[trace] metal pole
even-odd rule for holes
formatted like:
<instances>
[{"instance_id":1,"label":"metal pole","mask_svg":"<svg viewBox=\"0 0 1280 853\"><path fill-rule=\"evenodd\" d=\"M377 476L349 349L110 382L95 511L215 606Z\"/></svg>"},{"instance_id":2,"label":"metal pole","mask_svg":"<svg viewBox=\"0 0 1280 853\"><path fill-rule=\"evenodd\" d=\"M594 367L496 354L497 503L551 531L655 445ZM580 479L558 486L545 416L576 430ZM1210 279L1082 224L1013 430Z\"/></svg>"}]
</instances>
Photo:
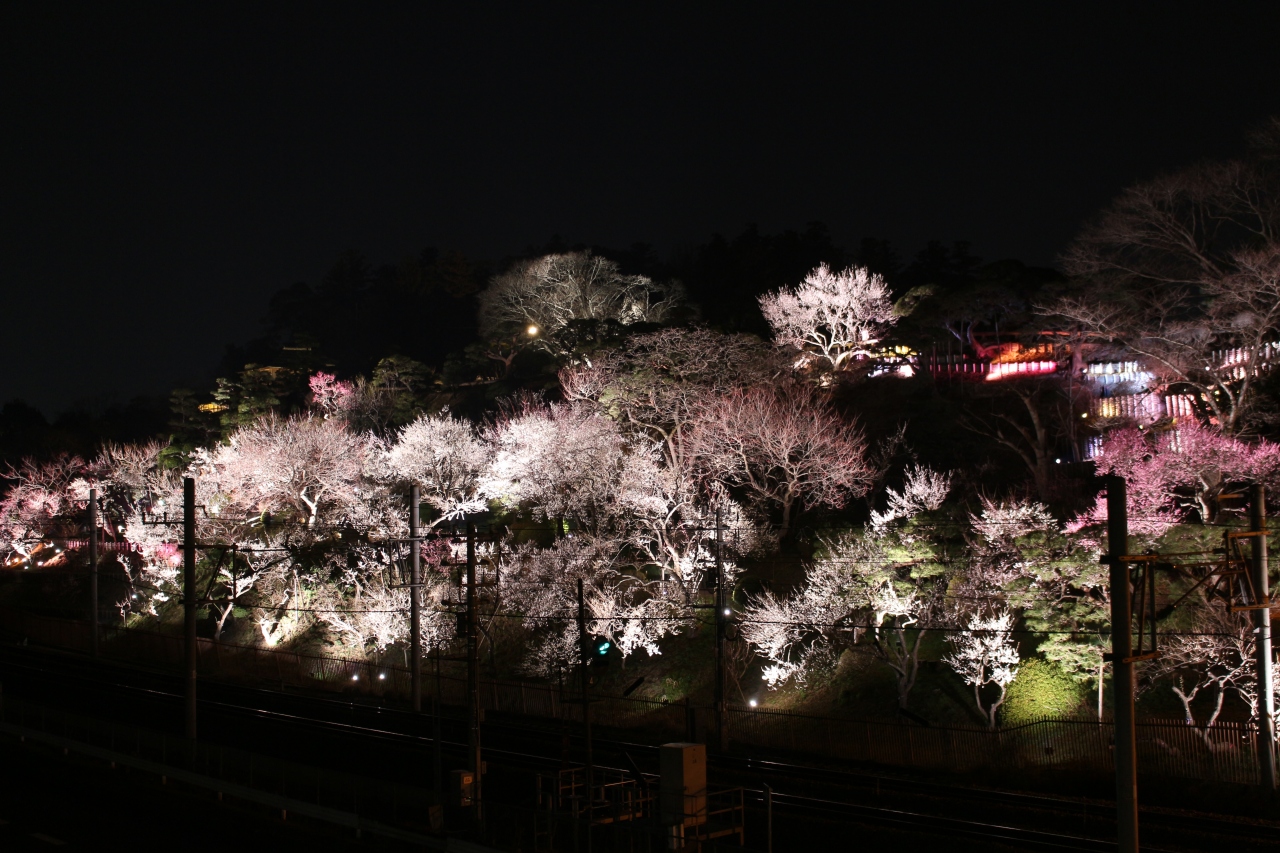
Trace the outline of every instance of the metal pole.
<instances>
[{"instance_id":1,"label":"metal pole","mask_svg":"<svg viewBox=\"0 0 1280 853\"><path fill-rule=\"evenodd\" d=\"M419 538L420 514L420 486L415 484L411 487L410 498L410 518L409 522L411 555L410 561L411 571L410 582L411 678L412 710L418 714L421 710L422 675L421 612L421 572Z\"/></svg>"},{"instance_id":2,"label":"metal pole","mask_svg":"<svg viewBox=\"0 0 1280 853\"><path fill-rule=\"evenodd\" d=\"M1262 784L1273 793L1277 790L1273 660L1272 654L1268 556L1265 509L1266 505L1265 487L1259 483L1252 486L1250 518L1252 531L1256 533L1252 540L1251 565L1255 593L1261 608L1254 611L1257 633L1255 646L1258 678L1257 688L1259 700L1259 755Z\"/></svg>"},{"instance_id":3,"label":"metal pole","mask_svg":"<svg viewBox=\"0 0 1280 853\"><path fill-rule=\"evenodd\" d=\"M195 502L195 481L191 478L183 478L183 551L184 559L183 582L185 654L185 727L187 739L195 740L197 735L196 692L197 678L196 593Z\"/></svg>"},{"instance_id":4,"label":"metal pole","mask_svg":"<svg viewBox=\"0 0 1280 853\"><path fill-rule=\"evenodd\" d=\"M438 646L435 650L435 683L433 729L433 788L437 793L441 790L442 780L441 721L442 705L440 661L440 650Z\"/></svg>"},{"instance_id":5,"label":"metal pole","mask_svg":"<svg viewBox=\"0 0 1280 853\"><path fill-rule=\"evenodd\" d=\"M97 541L97 489L90 489L87 511L88 541L88 555L90 571L90 602L91 652L93 657L99 657L99 588Z\"/></svg>"},{"instance_id":6,"label":"metal pole","mask_svg":"<svg viewBox=\"0 0 1280 853\"><path fill-rule=\"evenodd\" d=\"M583 579L579 578L577 582L577 625L579 634L581 694L586 752L585 759L585 775L586 847L587 853L591 853L592 849L591 823L593 799L593 750L589 694L589 683L588 666L590 651L586 625L586 611Z\"/></svg>"},{"instance_id":7,"label":"metal pole","mask_svg":"<svg viewBox=\"0 0 1280 853\"><path fill-rule=\"evenodd\" d=\"M1116 776L1117 853L1138 853L1139 848L1136 764L1136 740L1134 722L1134 664L1132 660L1132 614L1129 564L1124 559L1128 553L1128 531L1126 485L1124 478L1116 476L1104 477L1107 494L1109 579L1111 599L1111 633L1115 716L1114 723L1114 760Z\"/></svg>"},{"instance_id":8,"label":"metal pole","mask_svg":"<svg viewBox=\"0 0 1280 853\"><path fill-rule=\"evenodd\" d=\"M482 820L482 801L481 797L483 770L480 729L482 718L479 702L478 669L478 639L477 622L475 528L474 521L467 520L467 595L466 602L468 699L469 709L469 749L471 769L473 773L473 797L474 819L478 825Z\"/></svg>"},{"instance_id":9,"label":"metal pole","mask_svg":"<svg viewBox=\"0 0 1280 853\"><path fill-rule=\"evenodd\" d=\"M716 582L715 605L715 670L714 699L716 722L717 749L723 752L727 746L727 715L725 701L725 640L727 622L725 613L727 606L724 569L722 557L722 522L721 509L716 509L715 552Z\"/></svg>"},{"instance_id":10,"label":"metal pole","mask_svg":"<svg viewBox=\"0 0 1280 853\"><path fill-rule=\"evenodd\" d=\"M773 792L772 788L766 783L764 789L766 800L766 838L767 844L766 849L766 853L773 853L772 818Z\"/></svg>"}]
</instances>

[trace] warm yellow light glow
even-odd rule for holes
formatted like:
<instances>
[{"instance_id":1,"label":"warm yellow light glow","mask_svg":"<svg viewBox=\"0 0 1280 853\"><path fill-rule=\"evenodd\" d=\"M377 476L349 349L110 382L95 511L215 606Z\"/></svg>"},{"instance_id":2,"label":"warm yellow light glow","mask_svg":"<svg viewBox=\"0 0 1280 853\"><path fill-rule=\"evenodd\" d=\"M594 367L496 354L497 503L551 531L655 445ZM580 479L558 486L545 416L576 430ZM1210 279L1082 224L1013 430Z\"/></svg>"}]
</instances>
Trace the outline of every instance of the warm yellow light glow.
<instances>
[{"instance_id":1,"label":"warm yellow light glow","mask_svg":"<svg viewBox=\"0 0 1280 853\"><path fill-rule=\"evenodd\" d=\"M527 334L530 336L537 336L540 330L537 325L530 324L527 328Z\"/></svg>"}]
</instances>

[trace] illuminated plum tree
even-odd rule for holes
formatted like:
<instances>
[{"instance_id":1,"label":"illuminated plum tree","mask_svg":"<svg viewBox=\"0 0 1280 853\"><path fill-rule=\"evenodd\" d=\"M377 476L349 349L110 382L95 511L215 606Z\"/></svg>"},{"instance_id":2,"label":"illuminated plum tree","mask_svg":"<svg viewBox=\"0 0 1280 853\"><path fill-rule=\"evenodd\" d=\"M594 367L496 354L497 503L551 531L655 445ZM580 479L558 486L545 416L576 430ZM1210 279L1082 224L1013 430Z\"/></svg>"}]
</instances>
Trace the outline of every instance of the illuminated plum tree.
<instances>
[{"instance_id":1,"label":"illuminated plum tree","mask_svg":"<svg viewBox=\"0 0 1280 853\"><path fill-rule=\"evenodd\" d=\"M954 632L949 639L954 651L943 659L972 688L975 704L990 730L996 728L998 710L1004 701L1007 688L1016 676L1021 657L1011 634L1014 622L1013 615L1007 611L971 614L964 623L965 627ZM997 692L993 699L984 702L983 687L994 686Z\"/></svg>"},{"instance_id":2,"label":"illuminated plum tree","mask_svg":"<svg viewBox=\"0 0 1280 853\"><path fill-rule=\"evenodd\" d=\"M919 522L941 506L951 477L918 467L910 473L902 492L889 491L889 510L878 514L867 530L825 540L798 590L785 598L768 591L752 599L743 617L742 635L767 662L762 675L772 689L791 678L803 684L813 672L829 667L843 649L854 649L862 635L868 637L871 653L894 673L899 708L905 710L919 671L919 654L925 631L917 625L936 611L945 575L940 545Z\"/></svg>"},{"instance_id":3,"label":"illuminated plum tree","mask_svg":"<svg viewBox=\"0 0 1280 853\"><path fill-rule=\"evenodd\" d=\"M1213 523L1217 517L1219 495L1232 483L1259 481L1274 485L1280 474L1280 446L1264 440L1251 443L1224 434L1216 428L1186 422L1169 431L1122 429L1109 432L1096 459L1099 472L1119 475L1127 481L1133 531L1150 539L1159 537L1173 524L1185 518L1187 509L1195 509L1202 523ZM1096 523L1105 518L1105 507L1101 500L1090 516Z\"/></svg>"},{"instance_id":4,"label":"illuminated plum tree","mask_svg":"<svg viewBox=\"0 0 1280 853\"><path fill-rule=\"evenodd\" d=\"M520 615L526 624L527 638L521 645L526 651L525 666L530 672L549 677L571 670L580 660L579 638L575 622L577 611L577 581L583 580L588 633L610 638L625 659L638 650L659 655L658 641L681 630L681 607L663 594L662 584L648 583L625 571L624 540L612 537L573 536L559 539L546 549L528 542L511 548L501 582L505 608Z\"/></svg>"},{"instance_id":5,"label":"illuminated plum tree","mask_svg":"<svg viewBox=\"0 0 1280 853\"><path fill-rule=\"evenodd\" d=\"M960 588L970 599L1003 599L1016 608L1028 630L1044 632L1037 651L1078 683L1094 682L1097 693L1097 712L1100 719L1103 711L1104 667L1103 654L1110 628L1108 569L1099 561L1100 549L1086 536L1071 536L1043 504L1021 500L998 502L984 499L982 512L970 517L974 535L969 551L969 566Z\"/></svg>"},{"instance_id":6,"label":"illuminated plum tree","mask_svg":"<svg viewBox=\"0 0 1280 853\"><path fill-rule=\"evenodd\" d=\"M661 444L665 465L681 472L689 468L686 438L692 426L709 401L718 395L776 381L783 369L771 352L761 341L749 335L729 335L697 328L693 329L668 329L632 336L616 349L600 354L589 364L569 366L560 372L561 386L567 399L591 402L601 408L607 415Z\"/></svg>"},{"instance_id":7,"label":"illuminated plum tree","mask_svg":"<svg viewBox=\"0 0 1280 853\"><path fill-rule=\"evenodd\" d=\"M782 512L782 532L789 532L796 509L820 506L842 507L849 497L865 494L872 480L865 439L857 426L840 416L806 387L781 388L755 387L721 395L706 405L688 439L691 452L706 475L732 488L742 488L756 501L778 504Z\"/></svg>"},{"instance_id":8,"label":"illuminated plum tree","mask_svg":"<svg viewBox=\"0 0 1280 853\"><path fill-rule=\"evenodd\" d=\"M412 484L420 485L422 498L439 514L431 524L459 519L470 513L482 512L487 506L479 492L481 479L489 459L489 451L471 424L453 417L447 411L435 416L422 416L396 433L390 444L381 450L373 465L381 479L397 484L403 492Z\"/></svg>"},{"instance_id":9,"label":"illuminated plum tree","mask_svg":"<svg viewBox=\"0 0 1280 853\"><path fill-rule=\"evenodd\" d=\"M76 483L84 476L86 464L80 457L63 454L43 464L29 458L8 472L9 488L0 504L0 542L9 554L17 554L22 560L30 559L37 545L52 534L54 525L60 520L74 524L74 519L67 518L76 511L73 499L87 497L87 488L76 489Z\"/></svg>"},{"instance_id":10,"label":"illuminated plum tree","mask_svg":"<svg viewBox=\"0 0 1280 853\"><path fill-rule=\"evenodd\" d=\"M800 363L820 362L827 371L846 371L855 360L869 356L873 348L896 321L889 297L889 290L882 277L859 266L835 273L824 264L816 268L795 288L783 288L760 298L761 311L773 330L775 343L800 351L803 355Z\"/></svg>"},{"instance_id":11,"label":"illuminated plum tree","mask_svg":"<svg viewBox=\"0 0 1280 853\"><path fill-rule=\"evenodd\" d=\"M729 531L722 540L731 573L739 556L770 545L761 526L714 481L706 481L689 447L688 437L709 404L722 394L769 382L781 372L772 351L754 338L743 335L724 335L704 329L667 329L631 337L617 349L560 371L561 385L568 399L591 405L612 419L636 442L657 447L660 454L631 454L621 497L637 530L634 541L653 561L684 582L686 590L697 590L703 570L712 560L713 523L718 508L722 525Z\"/></svg>"},{"instance_id":12,"label":"illuminated plum tree","mask_svg":"<svg viewBox=\"0 0 1280 853\"><path fill-rule=\"evenodd\" d=\"M1197 406L1229 435L1244 429L1252 412L1258 376L1275 360L1280 325L1280 194L1275 170L1252 160L1207 164L1127 188L1077 239L1064 258L1068 273L1087 284L1084 294L1059 301L1050 309L1098 341L1122 346L1139 358L1164 386L1175 384L1194 390Z\"/></svg>"},{"instance_id":13,"label":"illuminated plum tree","mask_svg":"<svg viewBox=\"0 0 1280 853\"><path fill-rule=\"evenodd\" d=\"M618 500L629 456L650 453L650 448L632 442L620 433L616 424L587 406L558 404L545 407L531 404L498 420L484 436L490 457L479 486L481 494L511 507L525 507L539 520L571 521L588 530L602 531L616 522L621 511Z\"/></svg>"},{"instance_id":14,"label":"illuminated plum tree","mask_svg":"<svg viewBox=\"0 0 1280 853\"><path fill-rule=\"evenodd\" d=\"M1161 639L1160 656L1143 672L1143 686L1148 689L1159 681L1165 680L1183 707L1186 725L1200 728L1206 747L1213 748L1209 729L1221 715L1226 697L1234 693L1256 712L1256 681L1253 625L1240 614L1230 612L1220 604L1200 607L1189 630L1172 632ZM1201 694L1207 695L1211 704L1203 721L1198 721L1192 704Z\"/></svg>"},{"instance_id":15,"label":"illuminated plum tree","mask_svg":"<svg viewBox=\"0 0 1280 853\"><path fill-rule=\"evenodd\" d=\"M615 263L588 251L549 255L515 264L510 270L493 278L480 296L480 329L483 336L492 339L525 334L534 345L554 350L556 338L575 321L613 322L625 326L640 322L659 323L667 320L684 295L678 285L655 282L644 276L623 274Z\"/></svg>"},{"instance_id":16,"label":"illuminated plum tree","mask_svg":"<svg viewBox=\"0 0 1280 853\"><path fill-rule=\"evenodd\" d=\"M361 501L361 486L372 447L368 437L349 430L342 422L307 416L287 420L269 416L239 430L230 439L229 443L199 457L203 476L225 486L225 505L214 505L214 510L255 516L267 512L304 521L308 527L315 527L323 514L334 522Z\"/></svg>"}]
</instances>

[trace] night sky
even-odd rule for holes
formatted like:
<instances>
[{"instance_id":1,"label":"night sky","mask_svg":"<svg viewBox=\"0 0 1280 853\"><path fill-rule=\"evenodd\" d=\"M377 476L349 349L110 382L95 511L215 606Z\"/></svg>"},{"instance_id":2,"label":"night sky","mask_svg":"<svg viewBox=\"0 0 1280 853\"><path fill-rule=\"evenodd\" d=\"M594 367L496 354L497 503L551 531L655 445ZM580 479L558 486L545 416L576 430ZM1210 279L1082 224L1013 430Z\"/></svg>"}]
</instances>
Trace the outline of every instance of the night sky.
<instances>
[{"instance_id":1,"label":"night sky","mask_svg":"<svg viewBox=\"0 0 1280 853\"><path fill-rule=\"evenodd\" d=\"M653 243L661 254L757 223L766 233L824 220L839 243L852 247L865 235L888 239L907 258L929 239L969 240L976 255L1050 265L1084 220L1129 183L1197 160L1238 154L1246 131L1280 109L1280 4L901 4L886 12L793 3L565 4L428 3L67 5L7 3L0 17L3 117L1 402L18 396L52 414L74 403L104 404L208 378L227 344L256 335L270 293L295 281L316 282L346 248L388 264L433 244L496 262L552 238L608 246Z\"/></svg>"}]
</instances>

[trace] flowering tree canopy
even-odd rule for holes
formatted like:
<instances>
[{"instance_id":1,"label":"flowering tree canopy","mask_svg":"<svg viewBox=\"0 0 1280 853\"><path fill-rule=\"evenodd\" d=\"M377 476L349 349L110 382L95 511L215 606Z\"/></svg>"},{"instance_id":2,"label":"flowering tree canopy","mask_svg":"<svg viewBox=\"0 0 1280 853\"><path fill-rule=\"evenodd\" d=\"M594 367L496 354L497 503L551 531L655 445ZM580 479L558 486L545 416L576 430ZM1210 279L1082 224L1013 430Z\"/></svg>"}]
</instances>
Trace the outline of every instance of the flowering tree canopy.
<instances>
[{"instance_id":1,"label":"flowering tree canopy","mask_svg":"<svg viewBox=\"0 0 1280 853\"><path fill-rule=\"evenodd\" d=\"M1083 293L1054 303L1049 309L1097 340L1121 345L1140 359L1165 384L1178 383L1195 390L1199 406L1228 433L1235 433L1247 424L1260 371L1276 359L1275 344L1280 331L1280 199L1274 169L1243 161L1207 164L1128 188L1077 239L1065 257L1068 272L1087 285Z\"/></svg>"},{"instance_id":2,"label":"flowering tree canopy","mask_svg":"<svg viewBox=\"0 0 1280 853\"><path fill-rule=\"evenodd\" d=\"M28 459L20 467L9 472L11 484L0 505L0 545L26 559L36 544L50 534L51 524L74 511L73 501L76 484L85 473L86 463L79 457L63 454L46 463L37 463Z\"/></svg>"},{"instance_id":3,"label":"flowering tree canopy","mask_svg":"<svg viewBox=\"0 0 1280 853\"><path fill-rule=\"evenodd\" d=\"M1183 517L1187 508L1195 508L1203 524L1216 521L1218 497L1230 483L1255 482L1274 484L1280 475L1280 446L1266 441L1251 443L1223 434L1219 429L1186 422L1169 431L1118 429L1108 434L1097 457L1098 471L1122 476L1127 481L1132 531L1154 539ZM1093 515L1098 519L1106 517L1101 502Z\"/></svg>"},{"instance_id":4,"label":"flowering tree canopy","mask_svg":"<svg viewBox=\"0 0 1280 853\"><path fill-rule=\"evenodd\" d=\"M487 289L480 294L480 324L482 334L490 338L502 337L514 331L523 334L529 326L535 341L552 339L574 321L611 321L625 326L640 322L663 322L683 297L678 285L658 283L644 276L623 274L615 263L586 251L549 255L515 264L510 270L493 278Z\"/></svg>"},{"instance_id":5,"label":"flowering tree canopy","mask_svg":"<svg viewBox=\"0 0 1280 853\"><path fill-rule=\"evenodd\" d=\"M796 507L842 506L849 497L864 494L872 480L865 439L855 425L838 415L812 392L802 387L779 389L754 387L719 396L708 404L689 439L692 452L708 475L731 487L743 487L754 499L778 504L782 511L782 530L789 530Z\"/></svg>"},{"instance_id":6,"label":"flowering tree canopy","mask_svg":"<svg viewBox=\"0 0 1280 853\"><path fill-rule=\"evenodd\" d=\"M485 503L480 494L480 481L488 459L488 451L471 424L455 418L445 412L436 416L423 415L397 433L390 445L383 448L375 463L375 467L382 479L404 486L416 484L421 487L422 500L431 505L439 514L439 520L453 520L485 509Z\"/></svg>"},{"instance_id":7,"label":"flowering tree canopy","mask_svg":"<svg viewBox=\"0 0 1280 853\"><path fill-rule=\"evenodd\" d=\"M941 506L949 478L918 467L911 472L903 492L890 495L891 513L862 533L850 533L822 541L821 556L810 565L801 586L790 596L780 597L769 591L751 600L744 617L742 634L768 662L762 674L770 688L792 678L804 683L812 671L830 663L842 648L853 646L862 635L870 635L873 652L895 675L899 707L905 709L918 674L920 645L925 631L912 628L934 610L944 572L936 540L913 529L916 518Z\"/></svg>"},{"instance_id":8,"label":"flowering tree canopy","mask_svg":"<svg viewBox=\"0 0 1280 853\"><path fill-rule=\"evenodd\" d=\"M1010 632L1013 626L1013 615L1007 611L988 614L974 614L969 617L964 628L949 637L954 651L944 659L972 688L976 706L991 730L996 727L997 713L1005 698L1007 688L1016 676L1020 655ZM989 685L996 686L998 695L989 702L984 702L981 689Z\"/></svg>"},{"instance_id":9,"label":"flowering tree canopy","mask_svg":"<svg viewBox=\"0 0 1280 853\"><path fill-rule=\"evenodd\" d=\"M889 297L889 291L882 277L860 266L835 273L824 264L811 271L801 284L793 288L783 288L760 298L760 308L773 331L777 345L792 347L825 364L826 370L845 370L852 360L865 356L896 320Z\"/></svg>"}]
</instances>

